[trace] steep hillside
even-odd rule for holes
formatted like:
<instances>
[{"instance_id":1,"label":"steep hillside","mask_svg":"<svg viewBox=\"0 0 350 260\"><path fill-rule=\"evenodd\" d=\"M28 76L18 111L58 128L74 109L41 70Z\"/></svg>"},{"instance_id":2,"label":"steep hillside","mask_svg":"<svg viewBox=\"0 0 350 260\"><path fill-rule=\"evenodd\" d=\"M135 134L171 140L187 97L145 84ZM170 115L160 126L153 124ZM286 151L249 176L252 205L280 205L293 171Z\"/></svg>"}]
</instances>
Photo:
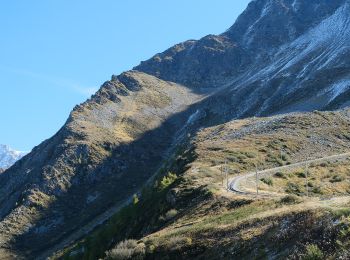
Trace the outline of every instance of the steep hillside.
<instances>
[{"instance_id":1,"label":"steep hillside","mask_svg":"<svg viewBox=\"0 0 350 260\"><path fill-rule=\"evenodd\" d=\"M107 81L92 98L75 108L64 126L53 137L34 148L32 152L0 176L0 254L6 258L25 258L48 254L67 245L87 233L106 220L132 199L132 195L140 191L146 183L151 183L152 177L168 168L181 172L181 161L172 161L182 150L184 146L204 134L214 131L196 144L199 157L203 164L214 164L213 160L227 158L230 154L216 153L214 140L219 137L217 127L231 127L239 129L233 135L238 137L231 140L228 135L221 146L244 144L245 149L256 151L256 147L270 144L273 150L261 154L261 166L270 166L280 163L274 153L277 146L286 145L292 161L305 157L305 148L314 156L347 150L348 115L344 112L329 114L313 114L309 121L308 116L296 116L297 122L290 116L274 117L270 119L248 119L250 127L240 128L244 121L230 122L234 119L277 114L286 112L334 109L349 106L349 35L350 3L345 0L254 0L231 28L220 36L210 35L198 41L188 41L177 45L147 61L143 62L132 71L126 72ZM248 150L237 162L232 162L237 171L250 169L257 160ZM277 126L284 125L290 132L278 132L282 136L276 141L273 137L276 129L264 129L264 125L272 125L276 121ZM246 134L255 134L265 130L259 145L254 138L245 142ZM221 179L218 168L214 174L209 166L207 180ZM307 129L317 124L316 133L305 137L302 129ZM206 179L200 177L190 181L202 187ZM288 119L292 121L301 132L295 132ZM328 116L332 118L328 123L321 119ZM202 156L199 152L202 148L206 151ZM285 140L284 135L291 137Z\"/></svg>"},{"instance_id":2,"label":"steep hillside","mask_svg":"<svg viewBox=\"0 0 350 260\"><path fill-rule=\"evenodd\" d=\"M144 192L136 203L113 217L110 222L101 227L74 247L65 252L66 259L95 259L105 256L103 250L110 249L106 254L115 259L124 254L127 247L130 255L138 255L139 259L266 259L302 259L315 250L324 257L331 257L347 259L350 238L349 227L350 183L347 181L350 175L350 109L334 112L318 112L303 114L293 114L264 118L252 118L234 121L200 130L188 145L182 147L166 171L178 174L176 178L172 177L160 177L159 183L170 185L163 187L156 183L151 192ZM226 190L225 168L228 168L228 180L250 171L254 171L256 163L259 170L288 165L293 168L278 171L273 176L271 184L263 174L259 176L260 196L236 194ZM305 169L293 164L307 160L322 158L347 152L347 156L331 159L325 159L309 164L308 181L309 193L306 192L305 180ZM135 239L124 243L118 243L126 239ZM249 190L251 183L244 183ZM170 178L174 181L164 182Z\"/></svg>"}]
</instances>

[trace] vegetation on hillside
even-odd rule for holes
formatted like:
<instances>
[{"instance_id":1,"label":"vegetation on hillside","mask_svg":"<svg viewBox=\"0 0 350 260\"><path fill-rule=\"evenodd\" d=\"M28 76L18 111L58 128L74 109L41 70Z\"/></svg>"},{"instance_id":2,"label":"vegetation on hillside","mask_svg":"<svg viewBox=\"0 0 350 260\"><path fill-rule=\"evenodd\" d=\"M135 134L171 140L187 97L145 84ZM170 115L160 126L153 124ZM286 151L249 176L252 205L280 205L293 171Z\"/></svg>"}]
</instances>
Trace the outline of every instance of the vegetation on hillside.
<instances>
[{"instance_id":1,"label":"vegetation on hillside","mask_svg":"<svg viewBox=\"0 0 350 260\"><path fill-rule=\"evenodd\" d=\"M334 118L327 113L317 113L237 121L215 127L202 129L185 147L177 150L176 155L161 172L154 184L135 197L132 204L125 208L85 239L67 250L64 257L68 259L95 259L102 257L109 259L260 259L268 258L316 259L348 257L350 231L350 205L348 176L350 172L350 160L346 158L341 160L324 161L310 165L307 171L303 168L297 167L287 171L278 171L268 176L261 176L259 185L261 190L280 195L257 197L236 195L226 191L226 179L225 168L228 168L228 178L256 169L257 161L260 169L292 164L305 159L305 154L312 154L315 158L340 153L347 152L350 146L349 141L343 133L349 130L349 123L337 121L338 130L330 127ZM244 185L254 185L254 181L248 182ZM310 194L306 198L306 186ZM328 147L330 139L333 145Z\"/></svg>"}]
</instances>

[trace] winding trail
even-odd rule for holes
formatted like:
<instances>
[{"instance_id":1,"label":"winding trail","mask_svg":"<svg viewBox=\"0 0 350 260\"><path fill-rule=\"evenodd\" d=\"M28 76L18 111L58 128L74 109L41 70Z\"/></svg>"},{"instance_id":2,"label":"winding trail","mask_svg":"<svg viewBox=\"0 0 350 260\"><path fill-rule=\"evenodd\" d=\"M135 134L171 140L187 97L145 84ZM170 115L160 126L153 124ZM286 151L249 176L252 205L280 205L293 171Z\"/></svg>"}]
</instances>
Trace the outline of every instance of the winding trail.
<instances>
[{"instance_id":1,"label":"winding trail","mask_svg":"<svg viewBox=\"0 0 350 260\"><path fill-rule=\"evenodd\" d=\"M285 170L289 170L300 167L306 166L312 163L320 163L326 161L338 160L342 160L347 158L350 157L350 152L346 153L340 154L314 159L308 160L292 164L279 167L272 168L260 171L258 171L258 176L267 175L271 175L279 171ZM256 172L248 172L248 173L241 175L231 179L229 182L229 190L237 194L248 195L252 195L257 196L256 192L253 192L245 190L244 189L241 184L242 181L254 177L256 174ZM275 195L271 194L263 193L259 195L262 196L268 196L270 197L278 195L276 193Z\"/></svg>"}]
</instances>

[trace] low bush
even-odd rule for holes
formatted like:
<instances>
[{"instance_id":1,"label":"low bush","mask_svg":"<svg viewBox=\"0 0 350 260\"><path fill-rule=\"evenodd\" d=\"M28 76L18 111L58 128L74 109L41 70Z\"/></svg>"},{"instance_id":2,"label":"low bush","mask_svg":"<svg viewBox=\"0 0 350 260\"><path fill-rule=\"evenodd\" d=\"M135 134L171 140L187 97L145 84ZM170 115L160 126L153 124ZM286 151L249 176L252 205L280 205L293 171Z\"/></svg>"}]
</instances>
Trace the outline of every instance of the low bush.
<instances>
[{"instance_id":1,"label":"low bush","mask_svg":"<svg viewBox=\"0 0 350 260\"><path fill-rule=\"evenodd\" d=\"M261 178L260 180L264 183L270 186L273 186L273 180L270 178Z\"/></svg>"},{"instance_id":2,"label":"low bush","mask_svg":"<svg viewBox=\"0 0 350 260\"><path fill-rule=\"evenodd\" d=\"M314 185L312 182L308 182L307 185L307 186L311 188L315 186Z\"/></svg>"},{"instance_id":3,"label":"low bush","mask_svg":"<svg viewBox=\"0 0 350 260\"><path fill-rule=\"evenodd\" d=\"M281 157L282 160L284 161L288 161L288 156L285 154L284 153Z\"/></svg>"},{"instance_id":4,"label":"low bush","mask_svg":"<svg viewBox=\"0 0 350 260\"><path fill-rule=\"evenodd\" d=\"M285 174L281 172L277 172L273 175L276 176L274 177L286 179L287 178Z\"/></svg>"},{"instance_id":5,"label":"low bush","mask_svg":"<svg viewBox=\"0 0 350 260\"><path fill-rule=\"evenodd\" d=\"M170 186L177 178L177 175L172 173L167 173L169 174L163 177L163 178L160 182L158 186L160 187L157 187L161 190L163 190Z\"/></svg>"},{"instance_id":6,"label":"low bush","mask_svg":"<svg viewBox=\"0 0 350 260\"><path fill-rule=\"evenodd\" d=\"M301 202L301 200L298 196L292 195L288 195L284 197L280 200L280 203L289 205L290 204L297 204Z\"/></svg>"},{"instance_id":7,"label":"low bush","mask_svg":"<svg viewBox=\"0 0 350 260\"><path fill-rule=\"evenodd\" d=\"M304 255L302 258L302 259L307 260L321 260L325 259L324 256L323 252L321 251L317 245L311 244L309 245L307 245L305 254Z\"/></svg>"},{"instance_id":8,"label":"low bush","mask_svg":"<svg viewBox=\"0 0 350 260\"><path fill-rule=\"evenodd\" d=\"M111 260L127 260L131 259L140 260L144 258L145 254L145 245L142 243L138 244L136 240L127 240L120 242L115 248L111 250L106 253L106 259Z\"/></svg>"},{"instance_id":9,"label":"low bush","mask_svg":"<svg viewBox=\"0 0 350 260\"><path fill-rule=\"evenodd\" d=\"M179 212L175 209L172 209L168 211L165 215L165 220L167 221L173 219L178 213Z\"/></svg>"},{"instance_id":10,"label":"low bush","mask_svg":"<svg viewBox=\"0 0 350 260\"><path fill-rule=\"evenodd\" d=\"M300 178L306 178L306 176L305 172L297 172L296 175Z\"/></svg>"},{"instance_id":11,"label":"low bush","mask_svg":"<svg viewBox=\"0 0 350 260\"><path fill-rule=\"evenodd\" d=\"M330 181L332 183L341 182L345 179L343 177L338 175L334 175Z\"/></svg>"},{"instance_id":12,"label":"low bush","mask_svg":"<svg viewBox=\"0 0 350 260\"><path fill-rule=\"evenodd\" d=\"M192 244L192 239L187 237L181 236L176 236L169 238L169 239L166 244L166 248L171 251L176 250L178 250L183 247L188 246Z\"/></svg>"},{"instance_id":13,"label":"low bush","mask_svg":"<svg viewBox=\"0 0 350 260\"><path fill-rule=\"evenodd\" d=\"M287 182L287 186L285 191L288 193L297 194L295 195L300 195L302 193L298 184L293 183L289 182L288 184Z\"/></svg>"},{"instance_id":14,"label":"low bush","mask_svg":"<svg viewBox=\"0 0 350 260\"><path fill-rule=\"evenodd\" d=\"M327 167L328 165L328 163L324 162L319 165L322 167Z\"/></svg>"},{"instance_id":15,"label":"low bush","mask_svg":"<svg viewBox=\"0 0 350 260\"><path fill-rule=\"evenodd\" d=\"M318 194L323 194L323 192L321 188L322 187L317 186L319 187L314 187L312 190L313 193Z\"/></svg>"}]
</instances>

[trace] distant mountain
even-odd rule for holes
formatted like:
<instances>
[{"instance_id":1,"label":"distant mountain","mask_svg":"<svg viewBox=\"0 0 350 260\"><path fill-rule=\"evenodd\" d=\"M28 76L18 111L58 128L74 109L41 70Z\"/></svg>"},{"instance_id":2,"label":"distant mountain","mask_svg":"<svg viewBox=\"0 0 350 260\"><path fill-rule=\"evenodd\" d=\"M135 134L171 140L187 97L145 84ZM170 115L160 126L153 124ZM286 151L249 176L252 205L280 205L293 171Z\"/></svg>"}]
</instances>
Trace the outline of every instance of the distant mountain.
<instances>
[{"instance_id":1,"label":"distant mountain","mask_svg":"<svg viewBox=\"0 0 350 260\"><path fill-rule=\"evenodd\" d=\"M177 45L141 64L135 68L118 76L112 76L91 99L75 107L64 126L54 136L35 147L33 151L0 176L0 254L15 252L32 258L63 240L86 224L107 211L123 204L157 173L163 171L169 160L181 154L182 142L202 129L234 120L251 116L271 115L294 111L307 111L344 108L350 104L350 3L346 0L253 0L233 26L222 35L209 35L197 41L191 40Z\"/></svg>"},{"instance_id":2,"label":"distant mountain","mask_svg":"<svg viewBox=\"0 0 350 260\"><path fill-rule=\"evenodd\" d=\"M2 169L6 169L10 167L17 161L27 154L28 153L24 152L16 151L10 148L9 146L0 144L0 168Z\"/></svg>"}]
</instances>

